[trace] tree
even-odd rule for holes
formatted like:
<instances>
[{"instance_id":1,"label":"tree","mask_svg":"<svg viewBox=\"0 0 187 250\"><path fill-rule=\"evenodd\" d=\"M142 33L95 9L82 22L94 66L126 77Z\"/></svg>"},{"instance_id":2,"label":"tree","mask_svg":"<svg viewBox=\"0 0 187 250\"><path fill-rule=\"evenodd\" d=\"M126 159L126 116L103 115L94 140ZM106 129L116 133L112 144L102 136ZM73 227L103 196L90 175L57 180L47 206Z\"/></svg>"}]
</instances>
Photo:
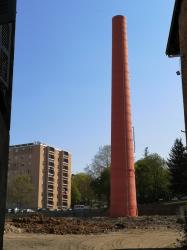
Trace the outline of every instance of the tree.
<instances>
[{"instance_id":1,"label":"tree","mask_svg":"<svg viewBox=\"0 0 187 250\"><path fill-rule=\"evenodd\" d=\"M8 206L16 206L20 208L33 207L34 197L34 187L31 181L30 176L26 175L18 175L8 180L7 195L7 202Z\"/></svg>"},{"instance_id":2,"label":"tree","mask_svg":"<svg viewBox=\"0 0 187 250\"><path fill-rule=\"evenodd\" d=\"M110 145L106 145L102 147L100 147L98 152L94 157L91 164L86 167L86 172L94 178L100 177L101 174L104 169L110 167L111 165L111 147Z\"/></svg>"},{"instance_id":3,"label":"tree","mask_svg":"<svg viewBox=\"0 0 187 250\"><path fill-rule=\"evenodd\" d=\"M96 195L97 199L101 204L106 203L109 205L110 197L110 167L107 167L103 169L100 176L94 179L93 179L92 183L92 187Z\"/></svg>"},{"instance_id":4,"label":"tree","mask_svg":"<svg viewBox=\"0 0 187 250\"><path fill-rule=\"evenodd\" d=\"M76 182L75 182L73 177L72 176L71 191L71 203L73 207L75 204L79 204L81 201L81 195L79 190L76 184Z\"/></svg>"},{"instance_id":5,"label":"tree","mask_svg":"<svg viewBox=\"0 0 187 250\"><path fill-rule=\"evenodd\" d=\"M80 203L87 205L90 205L92 201L94 193L91 187L92 177L89 175L85 173L78 173L72 177L72 189L73 193L72 200L72 205Z\"/></svg>"},{"instance_id":6,"label":"tree","mask_svg":"<svg viewBox=\"0 0 187 250\"><path fill-rule=\"evenodd\" d=\"M170 181L169 170L168 172L167 166L164 160L157 154L145 154L145 157L139 160L135 163L136 178L137 192L137 197L139 202L142 203L154 202L159 200L160 199L166 199L168 198L170 193L169 189Z\"/></svg>"},{"instance_id":7,"label":"tree","mask_svg":"<svg viewBox=\"0 0 187 250\"><path fill-rule=\"evenodd\" d=\"M106 145L104 146L99 148L99 150L95 156L94 157L91 164L87 166L88 167L84 170L91 176L92 180L92 181L91 185L95 195L95 201L100 203L101 205L104 203L108 203L109 205L110 187L110 176L111 156L111 147L110 145Z\"/></svg>"},{"instance_id":8,"label":"tree","mask_svg":"<svg viewBox=\"0 0 187 250\"><path fill-rule=\"evenodd\" d=\"M169 160L168 158L167 163L171 176L171 189L174 196L180 196L187 195L187 156L186 149L183 144L182 141L182 139L176 139L172 148L171 149L169 156Z\"/></svg>"}]
</instances>

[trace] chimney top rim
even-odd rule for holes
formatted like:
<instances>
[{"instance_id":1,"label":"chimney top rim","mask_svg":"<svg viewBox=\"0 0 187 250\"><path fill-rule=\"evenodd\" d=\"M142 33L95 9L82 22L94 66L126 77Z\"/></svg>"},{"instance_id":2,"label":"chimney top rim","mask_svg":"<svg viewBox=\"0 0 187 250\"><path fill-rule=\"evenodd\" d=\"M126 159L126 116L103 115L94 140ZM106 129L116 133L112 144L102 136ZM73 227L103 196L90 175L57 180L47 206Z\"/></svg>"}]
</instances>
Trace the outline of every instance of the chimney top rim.
<instances>
[{"instance_id":1,"label":"chimney top rim","mask_svg":"<svg viewBox=\"0 0 187 250\"><path fill-rule=\"evenodd\" d=\"M112 19L117 18L126 18L126 16L122 15L116 15L112 17L114 18Z\"/></svg>"}]
</instances>

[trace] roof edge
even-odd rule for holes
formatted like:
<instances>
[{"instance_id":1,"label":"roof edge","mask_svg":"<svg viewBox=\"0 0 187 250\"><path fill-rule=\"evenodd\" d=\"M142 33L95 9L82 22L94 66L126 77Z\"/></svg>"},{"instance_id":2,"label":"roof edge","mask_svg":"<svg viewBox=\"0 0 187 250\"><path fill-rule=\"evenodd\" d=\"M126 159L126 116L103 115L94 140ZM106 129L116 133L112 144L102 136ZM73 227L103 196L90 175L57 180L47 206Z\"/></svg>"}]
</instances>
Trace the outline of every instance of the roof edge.
<instances>
[{"instance_id":1,"label":"roof edge","mask_svg":"<svg viewBox=\"0 0 187 250\"><path fill-rule=\"evenodd\" d=\"M180 56L180 53L179 44L173 44L177 41L174 39L179 39L177 38L176 37L176 31L177 33L177 37L179 37L178 30L178 18L180 11L181 4L183 0L175 0L175 2L173 12L171 24L169 34L166 50L166 55L170 57ZM172 47L173 46L175 47Z\"/></svg>"}]
</instances>

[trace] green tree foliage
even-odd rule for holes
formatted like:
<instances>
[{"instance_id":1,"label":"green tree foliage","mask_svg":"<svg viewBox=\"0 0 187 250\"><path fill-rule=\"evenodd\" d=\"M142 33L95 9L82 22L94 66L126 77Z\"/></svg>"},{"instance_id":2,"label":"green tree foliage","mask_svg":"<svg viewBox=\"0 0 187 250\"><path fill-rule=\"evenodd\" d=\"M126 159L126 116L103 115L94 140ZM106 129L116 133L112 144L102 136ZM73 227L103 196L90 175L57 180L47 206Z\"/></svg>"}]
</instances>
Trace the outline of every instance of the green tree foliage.
<instances>
[{"instance_id":1,"label":"green tree foliage","mask_svg":"<svg viewBox=\"0 0 187 250\"><path fill-rule=\"evenodd\" d=\"M176 139L172 148L171 149L167 163L169 170L171 174L171 189L174 196L180 196L187 195L187 156L186 149L183 144L181 139Z\"/></svg>"},{"instance_id":2,"label":"green tree foliage","mask_svg":"<svg viewBox=\"0 0 187 250\"><path fill-rule=\"evenodd\" d=\"M71 203L73 207L75 204L79 204L81 201L81 194L74 179L74 177L72 177L71 190Z\"/></svg>"},{"instance_id":3,"label":"green tree foliage","mask_svg":"<svg viewBox=\"0 0 187 250\"><path fill-rule=\"evenodd\" d=\"M111 149L110 145L106 145L102 147L100 147L98 152L94 157L91 164L86 167L88 168L85 169L88 174L94 178L97 178L101 176L102 171L106 168L110 167L111 165Z\"/></svg>"},{"instance_id":4,"label":"green tree foliage","mask_svg":"<svg viewBox=\"0 0 187 250\"><path fill-rule=\"evenodd\" d=\"M79 173L73 176L72 177L72 205L82 203L80 204L90 205L92 201L94 193L91 187L92 177L89 175L85 173Z\"/></svg>"},{"instance_id":5,"label":"green tree foliage","mask_svg":"<svg viewBox=\"0 0 187 250\"><path fill-rule=\"evenodd\" d=\"M98 152L97 153L94 157L90 165L89 164L85 170L91 177L92 181L91 185L94 192L95 196L94 200L102 206L102 205L108 203L109 205L110 187L110 176L111 156L111 147L110 145L107 145L100 147Z\"/></svg>"},{"instance_id":6,"label":"green tree foliage","mask_svg":"<svg viewBox=\"0 0 187 250\"><path fill-rule=\"evenodd\" d=\"M13 207L11 206L16 206L20 208L29 208L33 207L34 195L34 187L29 176L27 175L18 175L20 176L16 176L8 180L7 195L7 205Z\"/></svg>"},{"instance_id":7,"label":"green tree foliage","mask_svg":"<svg viewBox=\"0 0 187 250\"><path fill-rule=\"evenodd\" d=\"M109 206L110 194L110 167L107 167L103 169L100 176L94 179L93 178L92 185L93 189L97 199L101 204L107 203Z\"/></svg>"},{"instance_id":8,"label":"green tree foliage","mask_svg":"<svg viewBox=\"0 0 187 250\"><path fill-rule=\"evenodd\" d=\"M160 199L166 199L169 197L170 191L169 192L170 179L169 170L168 172L167 166L164 160L157 154L150 154L146 153L144 157L136 162L135 165L136 176L137 194L138 202L143 203L155 202L159 200Z\"/></svg>"}]
</instances>

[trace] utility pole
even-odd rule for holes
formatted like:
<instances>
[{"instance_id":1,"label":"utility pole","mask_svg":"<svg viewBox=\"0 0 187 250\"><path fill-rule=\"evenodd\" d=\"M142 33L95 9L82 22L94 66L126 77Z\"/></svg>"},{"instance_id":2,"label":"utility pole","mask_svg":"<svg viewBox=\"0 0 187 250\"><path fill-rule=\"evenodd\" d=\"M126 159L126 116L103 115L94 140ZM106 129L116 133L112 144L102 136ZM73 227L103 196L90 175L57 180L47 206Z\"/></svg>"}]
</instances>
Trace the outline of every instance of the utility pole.
<instances>
[{"instance_id":1,"label":"utility pole","mask_svg":"<svg viewBox=\"0 0 187 250\"><path fill-rule=\"evenodd\" d=\"M12 89L13 70L14 52L15 27L16 15L16 0L0 0L0 250L3 250L3 239L5 218L6 202L7 177L8 167L9 138L11 111Z\"/></svg>"}]
</instances>

